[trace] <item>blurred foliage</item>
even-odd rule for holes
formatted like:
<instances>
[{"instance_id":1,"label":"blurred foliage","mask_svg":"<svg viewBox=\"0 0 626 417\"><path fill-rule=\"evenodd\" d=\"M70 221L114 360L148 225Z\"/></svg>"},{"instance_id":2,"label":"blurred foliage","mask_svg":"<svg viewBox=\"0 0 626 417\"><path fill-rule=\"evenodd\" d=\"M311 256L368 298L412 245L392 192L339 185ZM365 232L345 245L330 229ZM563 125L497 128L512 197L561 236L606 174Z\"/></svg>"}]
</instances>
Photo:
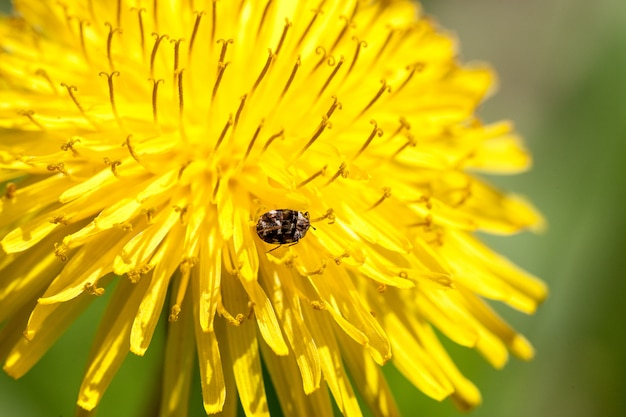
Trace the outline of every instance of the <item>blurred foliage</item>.
<instances>
[{"instance_id":1,"label":"blurred foliage","mask_svg":"<svg viewBox=\"0 0 626 417\"><path fill-rule=\"evenodd\" d=\"M549 228L545 234L486 239L492 246L549 283L552 295L532 318L495 306L514 326L527 335L537 349L537 359L527 364L514 359L502 370L492 370L474 351L446 344L463 372L477 384L483 393L484 405L472 413L472 417L610 416L626 408L626 354L626 334L621 327L621 319L626 316L626 280L622 275L626 267L624 253L626 230L626 119L624 115L626 99L626 6L622 0L602 0L593 4L563 0L521 2L489 0L427 0L424 9L460 38L462 61L478 59L490 62L500 75L500 91L483 106L480 114L487 122L511 117L518 126L535 158L535 169L521 176L492 179L497 185L528 196L548 218ZM0 416L71 416L90 343L107 300L103 297L90 307L32 371L17 382L0 372ZM157 367L163 351L156 342L143 359L130 354L104 398L99 416L150 416L159 400L151 397L159 378ZM461 415L449 402L437 403L415 390L390 366L384 367L405 416L448 417ZM203 416L198 384L192 398L193 415ZM10 10L8 0L0 0L0 11ZM162 327L154 341L164 338Z\"/></svg>"}]
</instances>

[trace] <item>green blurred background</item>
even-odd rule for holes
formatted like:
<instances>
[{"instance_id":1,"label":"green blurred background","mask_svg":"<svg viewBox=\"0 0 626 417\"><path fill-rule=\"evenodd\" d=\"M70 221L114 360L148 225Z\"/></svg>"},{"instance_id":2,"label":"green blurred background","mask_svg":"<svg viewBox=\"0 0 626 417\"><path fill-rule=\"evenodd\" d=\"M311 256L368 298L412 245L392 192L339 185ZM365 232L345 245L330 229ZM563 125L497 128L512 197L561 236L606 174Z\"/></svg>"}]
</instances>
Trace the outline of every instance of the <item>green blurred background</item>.
<instances>
[{"instance_id":1,"label":"green blurred background","mask_svg":"<svg viewBox=\"0 0 626 417\"><path fill-rule=\"evenodd\" d=\"M537 353L535 360L527 364L514 359L501 371L492 370L474 351L448 345L461 370L477 384L483 393L484 404L469 415L473 417L605 417L626 415L626 331L622 324L626 316L626 249L626 2L622 0L579 1L571 0L427 0L423 8L460 39L462 61L489 61L499 74L500 89L483 107L480 115L487 121L513 119L535 158L535 168L525 175L493 179L500 186L528 196L546 216L550 224L546 234L487 239L492 246L550 284L551 295L535 316L528 317L508 309L498 310L534 343ZM40 416L63 417L74 415L73 409L90 342L106 302L103 298L93 305L30 373L16 382L0 371L0 417ZM153 366L162 353L156 340L144 359L130 355L102 401L100 416L140 416L152 401L148 394L160 378ZM437 404L414 389L390 367L385 368L404 416L445 417L462 415L447 401ZM196 392L192 401L195 415L202 415L200 393ZM10 10L8 0L0 0L2 11ZM163 339L162 331L155 338Z\"/></svg>"}]
</instances>

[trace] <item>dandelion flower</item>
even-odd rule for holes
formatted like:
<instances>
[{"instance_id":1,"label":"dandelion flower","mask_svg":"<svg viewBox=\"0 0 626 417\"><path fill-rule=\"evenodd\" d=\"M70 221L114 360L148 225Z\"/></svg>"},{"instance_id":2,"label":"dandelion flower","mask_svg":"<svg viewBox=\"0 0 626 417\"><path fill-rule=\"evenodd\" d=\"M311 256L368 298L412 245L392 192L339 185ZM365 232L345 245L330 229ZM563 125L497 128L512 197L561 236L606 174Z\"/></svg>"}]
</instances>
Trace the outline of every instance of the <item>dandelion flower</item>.
<instances>
[{"instance_id":1,"label":"dandelion flower","mask_svg":"<svg viewBox=\"0 0 626 417\"><path fill-rule=\"evenodd\" d=\"M489 68L463 66L456 61L454 41L435 27L414 2L402 0L294 1L179 1L15 0L15 15L0 19L0 179L4 189L1 203L0 308L0 357L8 374L18 379L28 371L91 302L106 291L113 292L98 330L78 395L78 407L94 410L127 354L145 354L162 311L169 311L161 410L163 416L186 414L190 383L197 356L206 413L234 412L238 398L247 416L269 415L262 366L266 369L286 415L332 415L332 400L345 415L361 415L356 392L377 415L398 415L380 366L390 360L417 388L437 400L451 397L460 408L471 408L481 401L477 388L461 374L438 341L441 336L477 350L496 368L505 364L509 352L526 360L534 355L530 344L500 319L488 305L492 299L531 314L547 293L545 286L481 244L473 232L507 234L541 226L541 218L524 199L497 191L476 175L482 173L510 174L527 169L530 159L507 122L484 124L474 113L493 83ZM274 228L280 219L257 223L273 214L297 216L307 234ZM263 233L274 234L274 243L265 243Z\"/></svg>"}]
</instances>

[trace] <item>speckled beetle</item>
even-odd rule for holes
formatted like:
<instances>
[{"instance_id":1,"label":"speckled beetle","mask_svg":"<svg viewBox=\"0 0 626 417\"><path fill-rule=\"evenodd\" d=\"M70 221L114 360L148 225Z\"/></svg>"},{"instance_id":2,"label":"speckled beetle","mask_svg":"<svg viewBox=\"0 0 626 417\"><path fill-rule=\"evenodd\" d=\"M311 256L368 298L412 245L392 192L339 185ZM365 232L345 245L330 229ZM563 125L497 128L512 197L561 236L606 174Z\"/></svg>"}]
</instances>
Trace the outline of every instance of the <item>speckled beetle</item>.
<instances>
[{"instance_id":1,"label":"speckled beetle","mask_svg":"<svg viewBox=\"0 0 626 417\"><path fill-rule=\"evenodd\" d=\"M303 238L310 227L310 221L308 212L302 212L289 209L279 209L269 211L261 215L256 226L256 230L259 237L266 243L275 243L280 245L287 244L294 244Z\"/></svg>"}]
</instances>

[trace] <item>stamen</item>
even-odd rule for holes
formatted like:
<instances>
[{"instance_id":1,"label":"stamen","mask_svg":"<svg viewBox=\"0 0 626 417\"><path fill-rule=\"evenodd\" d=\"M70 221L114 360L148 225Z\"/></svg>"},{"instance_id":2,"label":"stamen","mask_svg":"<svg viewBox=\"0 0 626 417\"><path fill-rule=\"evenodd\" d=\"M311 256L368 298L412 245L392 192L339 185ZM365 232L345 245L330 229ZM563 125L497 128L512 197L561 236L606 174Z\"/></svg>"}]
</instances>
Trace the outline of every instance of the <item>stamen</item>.
<instances>
[{"instance_id":1,"label":"stamen","mask_svg":"<svg viewBox=\"0 0 626 417\"><path fill-rule=\"evenodd\" d=\"M433 224L433 220L432 215L429 214L425 216L423 221L415 223L410 224L409 227L423 227L425 231L431 231Z\"/></svg>"},{"instance_id":2,"label":"stamen","mask_svg":"<svg viewBox=\"0 0 626 417\"><path fill-rule=\"evenodd\" d=\"M86 113L84 109L77 99L74 93L78 90L76 86L72 85L68 85L64 83L59 84L66 89L70 97L84 118L88 121L93 124L93 123L90 118L86 115Z\"/></svg>"},{"instance_id":3,"label":"stamen","mask_svg":"<svg viewBox=\"0 0 626 417\"><path fill-rule=\"evenodd\" d=\"M243 322L245 318L244 314L239 313L234 317L226 310L223 304L221 299L218 300L216 311L219 315L227 320L229 324L239 327Z\"/></svg>"},{"instance_id":4,"label":"stamen","mask_svg":"<svg viewBox=\"0 0 626 417\"><path fill-rule=\"evenodd\" d=\"M61 173L66 176L70 175L69 174L65 167L64 163L60 162L62 163L54 164L50 164L47 166L47 170L50 171L55 171Z\"/></svg>"},{"instance_id":5,"label":"stamen","mask_svg":"<svg viewBox=\"0 0 626 417\"><path fill-rule=\"evenodd\" d=\"M311 271L304 271L304 275L308 276L317 275L322 275L327 267L327 265L328 265L326 260L323 260L321 265L316 269Z\"/></svg>"},{"instance_id":6,"label":"stamen","mask_svg":"<svg viewBox=\"0 0 626 417\"><path fill-rule=\"evenodd\" d=\"M177 321L181 309L180 307L183 303L186 292L189 284L191 268L197 263L197 259L188 256L187 258L183 259L179 266L180 274L180 279L175 283L177 284L175 302L171 310L168 320L171 322Z\"/></svg>"},{"instance_id":7,"label":"stamen","mask_svg":"<svg viewBox=\"0 0 626 417\"><path fill-rule=\"evenodd\" d=\"M147 274L153 269L153 265L147 264L141 266L137 268L135 268L127 272L127 276L130 281L135 284L139 282L142 276Z\"/></svg>"},{"instance_id":8,"label":"stamen","mask_svg":"<svg viewBox=\"0 0 626 417\"><path fill-rule=\"evenodd\" d=\"M391 92L391 87L387 85L386 80L382 79L384 80L380 80L380 81L382 85L381 87L376 94L359 114L358 118L359 117L362 116L365 112L371 108L374 104L382 95L385 91L390 92Z\"/></svg>"},{"instance_id":9,"label":"stamen","mask_svg":"<svg viewBox=\"0 0 626 417\"><path fill-rule=\"evenodd\" d=\"M320 98L323 93L332 81L335 76L345 61L343 56L341 56L339 61L335 66L331 74L326 81L318 93L317 98Z\"/></svg>"},{"instance_id":10,"label":"stamen","mask_svg":"<svg viewBox=\"0 0 626 417\"><path fill-rule=\"evenodd\" d=\"M132 7L130 10L133 12L137 12L138 21L140 36L140 43L143 57L145 58L146 51L145 46L145 39L144 26L143 22L142 13L146 12L146 9L142 7L140 8Z\"/></svg>"},{"instance_id":11,"label":"stamen","mask_svg":"<svg viewBox=\"0 0 626 417\"><path fill-rule=\"evenodd\" d=\"M286 84L283 89L280 95L280 100L282 100L288 90L294 79L297 72L301 65L301 59L299 55L297 59L297 60L288 79Z\"/></svg>"},{"instance_id":12,"label":"stamen","mask_svg":"<svg viewBox=\"0 0 626 417\"><path fill-rule=\"evenodd\" d=\"M270 137L266 142L262 150L262 153L264 153L268 148L273 141L280 137L284 138L284 129L281 129L281 131L271 136Z\"/></svg>"},{"instance_id":13,"label":"stamen","mask_svg":"<svg viewBox=\"0 0 626 417\"><path fill-rule=\"evenodd\" d=\"M321 9L324 4L326 0L322 0L317 8L311 11L314 13L314 14L312 18L302 34L296 44L296 49L299 48L302 43L311 29L316 20L323 12Z\"/></svg>"},{"instance_id":14,"label":"stamen","mask_svg":"<svg viewBox=\"0 0 626 417\"><path fill-rule=\"evenodd\" d=\"M391 158L393 159L404 150L410 146L413 147L417 146L417 141L413 134L409 133L406 134L407 142L392 154Z\"/></svg>"},{"instance_id":15,"label":"stamen","mask_svg":"<svg viewBox=\"0 0 626 417\"><path fill-rule=\"evenodd\" d=\"M247 318L248 320L252 320L253 319L255 315L254 310L255 303L251 301L248 301L248 306L249 310Z\"/></svg>"},{"instance_id":16,"label":"stamen","mask_svg":"<svg viewBox=\"0 0 626 417\"><path fill-rule=\"evenodd\" d=\"M367 42L363 41L361 41L355 36L354 35L351 39L357 42L355 53L352 60L349 68L346 74L352 73L351 72L355 65L358 59L360 53L360 49L363 47L364 48L368 46Z\"/></svg>"},{"instance_id":17,"label":"stamen","mask_svg":"<svg viewBox=\"0 0 626 417\"><path fill-rule=\"evenodd\" d=\"M174 211L178 213L179 213L179 218L181 225L186 225L187 221L186 220L186 216L189 211L189 204L186 205L182 207L177 206L173 206Z\"/></svg>"},{"instance_id":18,"label":"stamen","mask_svg":"<svg viewBox=\"0 0 626 417\"><path fill-rule=\"evenodd\" d=\"M226 54L228 46L229 45L234 43L234 41L231 37L231 39L224 40L226 39L220 39L216 42L219 44L220 42L222 45L220 53L220 58L219 56L218 62L223 64ZM218 72L219 70L219 64L218 66Z\"/></svg>"},{"instance_id":19,"label":"stamen","mask_svg":"<svg viewBox=\"0 0 626 417\"><path fill-rule=\"evenodd\" d=\"M189 165L191 165L192 161L187 161L179 168L177 178L180 181L184 173L184 172Z\"/></svg>"},{"instance_id":20,"label":"stamen","mask_svg":"<svg viewBox=\"0 0 626 417\"><path fill-rule=\"evenodd\" d=\"M35 71L35 75L41 76L43 78L47 81L52 91L56 94L58 94L58 91L55 84L54 84L52 80L44 69L40 68Z\"/></svg>"},{"instance_id":21,"label":"stamen","mask_svg":"<svg viewBox=\"0 0 626 417\"><path fill-rule=\"evenodd\" d=\"M153 120L154 124L158 124L157 100L158 94L158 85L165 82L164 81L163 79L156 80L152 79L149 80L153 83L152 96L152 100Z\"/></svg>"},{"instance_id":22,"label":"stamen","mask_svg":"<svg viewBox=\"0 0 626 417\"><path fill-rule=\"evenodd\" d=\"M127 221L122 221L124 222L116 223L114 225L115 227L123 231L133 231L133 224ZM121 251L120 256L124 258L124 263L128 264L131 262L126 253L127 252Z\"/></svg>"},{"instance_id":23,"label":"stamen","mask_svg":"<svg viewBox=\"0 0 626 417\"><path fill-rule=\"evenodd\" d=\"M313 69L312 72L314 72L321 66L323 62L329 59L329 65L331 65L330 63L335 61L330 61L330 59L329 54L328 56L325 49L323 46L320 46L316 47L315 52L317 55L321 55L320 59L316 64Z\"/></svg>"},{"instance_id":24,"label":"stamen","mask_svg":"<svg viewBox=\"0 0 626 417\"><path fill-rule=\"evenodd\" d=\"M220 84L224 74L225 70L230 63L228 62L224 63L222 62L218 62L218 71L215 83L212 92L212 102L214 101Z\"/></svg>"},{"instance_id":25,"label":"stamen","mask_svg":"<svg viewBox=\"0 0 626 417\"><path fill-rule=\"evenodd\" d=\"M55 256L59 258L62 262L66 262L68 259L67 252L69 251L69 247L66 244L62 243L54 243L54 252Z\"/></svg>"},{"instance_id":26,"label":"stamen","mask_svg":"<svg viewBox=\"0 0 626 417\"><path fill-rule=\"evenodd\" d=\"M105 293L105 289L97 286L97 283L92 283L88 282L84 284L84 290L88 295L99 296L103 295Z\"/></svg>"},{"instance_id":27,"label":"stamen","mask_svg":"<svg viewBox=\"0 0 626 417\"><path fill-rule=\"evenodd\" d=\"M316 178L324 175L328 166L329 165L325 165L325 166L308 178L296 185L296 188L300 188L306 185L312 181Z\"/></svg>"},{"instance_id":28,"label":"stamen","mask_svg":"<svg viewBox=\"0 0 626 417\"><path fill-rule=\"evenodd\" d=\"M261 120L249 144L243 159L246 160L250 153L259 135L261 129L262 129L265 120Z\"/></svg>"},{"instance_id":29,"label":"stamen","mask_svg":"<svg viewBox=\"0 0 626 417\"><path fill-rule=\"evenodd\" d=\"M471 189L471 179L464 188L458 189L454 189L448 190L449 195L450 194L455 193L461 193L461 196L459 200L455 203L451 204L452 207L457 208L463 205L470 198L472 194Z\"/></svg>"},{"instance_id":30,"label":"stamen","mask_svg":"<svg viewBox=\"0 0 626 417\"><path fill-rule=\"evenodd\" d=\"M168 317L168 321L170 322L174 322L178 321L178 318L181 311L180 305L178 304L174 304L171 309Z\"/></svg>"},{"instance_id":31,"label":"stamen","mask_svg":"<svg viewBox=\"0 0 626 417\"><path fill-rule=\"evenodd\" d=\"M139 157L131 143L131 140L133 136L132 134L129 134L126 139L125 143L121 144L124 146L128 148L130 154L133 159L140 163L141 162Z\"/></svg>"},{"instance_id":32,"label":"stamen","mask_svg":"<svg viewBox=\"0 0 626 417\"><path fill-rule=\"evenodd\" d=\"M179 115L179 123L182 130L183 125L184 111L184 103L183 80L183 74L185 69L184 68L177 72L177 85L178 93Z\"/></svg>"},{"instance_id":33,"label":"stamen","mask_svg":"<svg viewBox=\"0 0 626 417\"><path fill-rule=\"evenodd\" d=\"M435 236L432 240L427 240L426 243L432 246L443 246L444 242L443 241L443 234L441 230L437 230L436 232L435 230ZM453 284L449 285L452 287Z\"/></svg>"},{"instance_id":34,"label":"stamen","mask_svg":"<svg viewBox=\"0 0 626 417\"><path fill-rule=\"evenodd\" d=\"M276 56L276 55L273 54L271 49L268 49L269 55L268 53L268 58L259 76L255 82L249 94L253 94L267 73L272 62Z\"/></svg>"},{"instance_id":35,"label":"stamen","mask_svg":"<svg viewBox=\"0 0 626 417\"><path fill-rule=\"evenodd\" d=\"M311 223L321 221L327 219L329 220L327 224L334 224L336 220L336 217L333 209L329 208L326 213L322 216L317 218L311 219L310 220Z\"/></svg>"},{"instance_id":36,"label":"stamen","mask_svg":"<svg viewBox=\"0 0 626 417\"><path fill-rule=\"evenodd\" d=\"M329 120L332 115L337 108L341 109L342 107L336 96L332 96L333 102L330 107L326 114L322 116L322 120L316 129L312 137L298 154L298 158L313 144L322 133L326 127L332 128L332 123L329 122Z\"/></svg>"},{"instance_id":37,"label":"stamen","mask_svg":"<svg viewBox=\"0 0 626 417\"><path fill-rule=\"evenodd\" d=\"M464 170L464 166L467 162L476 157L477 151L477 150L473 149L475 150L471 150L460 157L454 164L455 169L460 170Z\"/></svg>"},{"instance_id":38,"label":"stamen","mask_svg":"<svg viewBox=\"0 0 626 417\"><path fill-rule=\"evenodd\" d=\"M339 101L338 103L338 99L336 96L332 96L333 102L331 106L327 112L326 115L326 116L329 120L330 118L336 109L342 109L342 105Z\"/></svg>"},{"instance_id":39,"label":"stamen","mask_svg":"<svg viewBox=\"0 0 626 417\"><path fill-rule=\"evenodd\" d=\"M374 64L380 61L380 57L381 58L383 53L388 46L392 38L396 31L392 28L390 28L389 32L385 40L381 46L375 57L372 62Z\"/></svg>"},{"instance_id":40,"label":"stamen","mask_svg":"<svg viewBox=\"0 0 626 417\"><path fill-rule=\"evenodd\" d=\"M247 97L247 93L246 95L243 95L240 99L240 104L237 111L235 115L233 130L234 131L230 134L232 135L236 129L238 125L239 120L245 105Z\"/></svg>"},{"instance_id":41,"label":"stamen","mask_svg":"<svg viewBox=\"0 0 626 417\"><path fill-rule=\"evenodd\" d=\"M383 130L379 128L376 121L372 119L370 123L374 125L374 127L371 133L366 141L355 155L353 158L353 161L356 160L369 145L372 141L376 135L380 137L383 135Z\"/></svg>"},{"instance_id":42,"label":"stamen","mask_svg":"<svg viewBox=\"0 0 626 417\"><path fill-rule=\"evenodd\" d=\"M330 49L331 52L335 50L335 49L347 32L349 28L353 28L355 27L354 23L351 18L342 15L339 20L343 20L345 22L343 27L338 36L335 40ZM357 0L355 7L355 11L356 11L356 7L358 7L358 2Z\"/></svg>"},{"instance_id":43,"label":"stamen","mask_svg":"<svg viewBox=\"0 0 626 417\"><path fill-rule=\"evenodd\" d=\"M80 20L79 23L79 33L81 48L86 61L89 63L90 61L86 46L84 28L85 26L89 26L92 24L88 21L84 20Z\"/></svg>"},{"instance_id":44,"label":"stamen","mask_svg":"<svg viewBox=\"0 0 626 417\"><path fill-rule=\"evenodd\" d=\"M217 0L212 0L212 14L211 16L212 20L211 31L210 43L211 45L214 41L216 32L217 22L217 12L216 8Z\"/></svg>"},{"instance_id":45,"label":"stamen","mask_svg":"<svg viewBox=\"0 0 626 417\"><path fill-rule=\"evenodd\" d=\"M115 99L113 81L113 77L115 76L119 77L120 75L119 71L114 71L109 74L105 72L100 72L98 76L103 76L107 77L107 81L109 90L109 96L113 114L117 121L119 126L122 126L121 120L119 117L116 106Z\"/></svg>"},{"instance_id":46,"label":"stamen","mask_svg":"<svg viewBox=\"0 0 626 417\"><path fill-rule=\"evenodd\" d=\"M260 37L261 32L264 25L265 20L268 14L271 4L273 0L268 0L265 6L261 16L257 30L256 37Z\"/></svg>"},{"instance_id":47,"label":"stamen","mask_svg":"<svg viewBox=\"0 0 626 417\"><path fill-rule=\"evenodd\" d=\"M221 170L218 165L216 172L216 180L215 185L213 188L212 197L211 202L214 203L216 202L217 195L221 182L222 178L221 174Z\"/></svg>"},{"instance_id":48,"label":"stamen","mask_svg":"<svg viewBox=\"0 0 626 417\"><path fill-rule=\"evenodd\" d=\"M281 49L284 43L287 33L292 25L290 21L286 18L285 19L285 25L277 46L276 49L275 55L279 55Z\"/></svg>"},{"instance_id":49,"label":"stamen","mask_svg":"<svg viewBox=\"0 0 626 417\"><path fill-rule=\"evenodd\" d=\"M72 153L74 157L76 157L80 156L80 154L74 147L75 144L80 142L82 141L78 138L74 137L70 139L69 138L67 142L61 146L62 151L66 151L70 150Z\"/></svg>"},{"instance_id":50,"label":"stamen","mask_svg":"<svg viewBox=\"0 0 626 417\"><path fill-rule=\"evenodd\" d=\"M364 1L362 0L355 2L354 8L350 17L350 21L353 21L355 17L357 14L360 4L361 3Z\"/></svg>"},{"instance_id":51,"label":"stamen","mask_svg":"<svg viewBox=\"0 0 626 417\"><path fill-rule=\"evenodd\" d=\"M113 36L116 32L120 34L124 33L123 32L122 29L118 27L114 29L112 25L108 22L105 22L105 26L109 27L109 31L107 39L107 56L109 64L110 70L112 71L115 69L114 66L111 53L112 41Z\"/></svg>"},{"instance_id":52,"label":"stamen","mask_svg":"<svg viewBox=\"0 0 626 417\"><path fill-rule=\"evenodd\" d=\"M105 165L109 166L114 176L119 179L119 173L117 172L117 168L120 164L121 166L121 161L117 160L112 160L105 156L104 161Z\"/></svg>"},{"instance_id":53,"label":"stamen","mask_svg":"<svg viewBox=\"0 0 626 417\"><path fill-rule=\"evenodd\" d=\"M350 256L350 254L346 251L335 257L333 259L336 265L341 265L343 261L343 259L349 258Z\"/></svg>"},{"instance_id":54,"label":"stamen","mask_svg":"<svg viewBox=\"0 0 626 417\"><path fill-rule=\"evenodd\" d=\"M344 162L342 162L338 170L330 179L325 185L327 186L328 185L335 181L340 176L344 177L342 178L347 178L348 174L347 168L347 164Z\"/></svg>"},{"instance_id":55,"label":"stamen","mask_svg":"<svg viewBox=\"0 0 626 417\"><path fill-rule=\"evenodd\" d=\"M327 310L327 307L324 301L311 300L310 303L311 307L316 310L321 311Z\"/></svg>"},{"instance_id":56,"label":"stamen","mask_svg":"<svg viewBox=\"0 0 626 417\"><path fill-rule=\"evenodd\" d=\"M327 115L323 115L322 120L316 129L316 130L311 138L303 148L298 154L298 157L302 156L305 151L313 144L322 133L325 129L327 127L331 129L332 125L329 121Z\"/></svg>"},{"instance_id":57,"label":"stamen","mask_svg":"<svg viewBox=\"0 0 626 417\"><path fill-rule=\"evenodd\" d=\"M122 4L122 0L117 0L116 20L116 25L118 28L121 27L121 22Z\"/></svg>"},{"instance_id":58,"label":"stamen","mask_svg":"<svg viewBox=\"0 0 626 417\"><path fill-rule=\"evenodd\" d=\"M154 222L154 217L156 213L156 208L152 208L145 210L145 213L147 220L148 225L152 225Z\"/></svg>"},{"instance_id":59,"label":"stamen","mask_svg":"<svg viewBox=\"0 0 626 417\"><path fill-rule=\"evenodd\" d=\"M392 134L390 137L390 139L391 139L398 135L403 129L407 129L408 130L410 129L410 125L407 120L403 117L400 117L399 119L400 125Z\"/></svg>"},{"instance_id":60,"label":"stamen","mask_svg":"<svg viewBox=\"0 0 626 417\"><path fill-rule=\"evenodd\" d=\"M411 201L413 203L420 204L424 204L427 209L431 211L432 207L431 197L427 195L422 195L422 196L415 200Z\"/></svg>"},{"instance_id":61,"label":"stamen","mask_svg":"<svg viewBox=\"0 0 626 417\"><path fill-rule=\"evenodd\" d=\"M227 122L222 130L214 149L216 152L223 141L229 128L233 125L233 116L231 113Z\"/></svg>"},{"instance_id":62,"label":"stamen","mask_svg":"<svg viewBox=\"0 0 626 417\"><path fill-rule=\"evenodd\" d=\"M366 210L368 211L372 210L381 204L387 199L391 197L391 188L389 187L384 187L383 190L383 194L379 200L377 201L369 208Z\"/></svg>"},{"instance_id":63,"label":"stamen","mask_svg":"<svg viewBox=\"0 0 626 417\"><path fill-rule=\"evenodd\" d=\"M199 27L202 17L205 13L204 11L197 11L193 13L196 15L196 16L189 44L188 53L188 58L190 62L192 54L194 43L195 45L195 40L197 36Z\"/></svg>"},{"instance_id":64,"label":"stamen","mask_svg":"<svg viewBox=\"0 0 626 417\"><path fill-rule=\"evenodd\" d=\"M18 112L19 115L24 116L29 119L29 121L42 130L46 130L42 124L37 121L34 117L35 112L32 110L25 110L27 111L22 111Z\"/></svg>"},{"instance_id":65,"label":"stamen","mask_svg":"<svg viewBox=\"0 0 626 417\"><path fill-rule=\"evenodd\" d=\"M405 68L409 71L410 71L407 77L394 92L394 96L396 94L404 88L410 81L413 77L416 72L420 72L424 69L425 65L424 63L419 63L419 62Z\"/></svg>"},{"instance_id":66,"label":"stamen","mask_svg":"<svg viewBox=\"0 0 626 417\"><path fill-rule=\"evenodd\" d=\"M155 39L155 42L151 53L150 62L150 78L154 80L154 68L156 56L160 43L165 39L169 39L169 35L166 34L162 35L157 34L159 33L153 32L152 35Z\"/></svg>"},{"instance_id":67,"label":"stamen","mask_svg":"<svg viewBox=\"0 0 626 417\"><path fill-rule=\"evenodd\" d=\"M63 11L63 13L65 20L68 25L68 29L69 29L71 33L72 29L71 21L75 18L69 14L69 6L61 1L60 0L56 2L56 5L60 7Z\"/></svg>"},{"instance_id":68,"label":"stamen","mask_svg":"<svg viewBox=\"0 0 626 417\"><path fill-rule=\"evenodd\" d=\"M4 195L5 199L10 200L14 199L17 191L17 185L12 182L8 182L10 183L6 183L5 193Z\"/></svg>"},{"instance_id":69,"label":"stamen","mask_svg":"<svg viewBox=\"0 0 626 417\"><path fill-rule=\"evenodd\" d=\"M174 82L176 82L180 68L179 64L180 58L180 43L184 41L184 37L179 39L171 39L170 42L174 44L174 65L173 70Z\"/></svg>"},{"instance_id":70,"label":"stamen","mask_svg":"<svg viewBox=\"0 0 626 417\"><path fill-rule=\"evenodd\" d=\"M53 224L58 224L67 225L70 223L64 214L58 214L49 219L49 222Z\"/></svg>"}]
</instances>

